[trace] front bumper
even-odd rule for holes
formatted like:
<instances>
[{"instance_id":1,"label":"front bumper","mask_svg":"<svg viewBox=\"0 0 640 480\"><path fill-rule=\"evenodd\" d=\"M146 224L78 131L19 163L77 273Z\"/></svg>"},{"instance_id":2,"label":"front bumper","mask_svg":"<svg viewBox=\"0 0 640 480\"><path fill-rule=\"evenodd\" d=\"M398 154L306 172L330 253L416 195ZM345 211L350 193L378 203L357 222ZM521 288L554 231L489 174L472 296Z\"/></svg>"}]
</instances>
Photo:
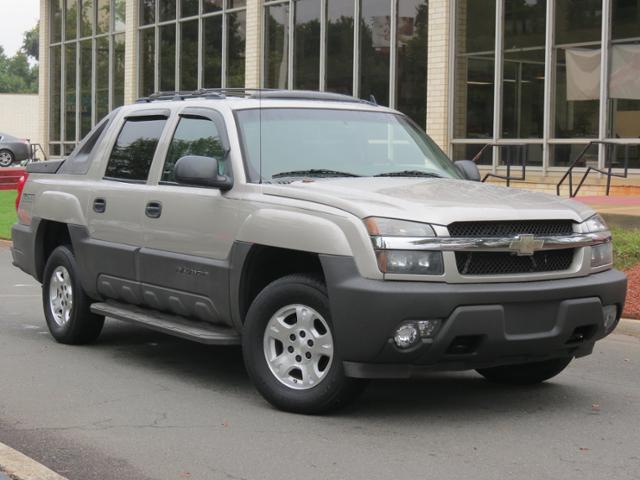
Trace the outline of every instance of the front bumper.
<instances>
[{"instance_id":1,"label":"front bumper","mask_svg":"<svg viewBox=\"0 0 640 480\"><path fill-rule=\"evenodd\" d=\"M361 278L351 258L324 255L322 263L329 291L336 346L342 357L347 375L362 378L403 378L428 370L464 370L568 356L578 357L590 354L596 341L606 336L601 306L616 304L621 314L626 296L626 278L623 273L613 270L578 278L517 283L455 284L420 282L380 281ZM443 319L442 327L433 339L424 340L408 350L397 349L392 339L393 333L402 321Z\"/></svg>"}]
</instances>

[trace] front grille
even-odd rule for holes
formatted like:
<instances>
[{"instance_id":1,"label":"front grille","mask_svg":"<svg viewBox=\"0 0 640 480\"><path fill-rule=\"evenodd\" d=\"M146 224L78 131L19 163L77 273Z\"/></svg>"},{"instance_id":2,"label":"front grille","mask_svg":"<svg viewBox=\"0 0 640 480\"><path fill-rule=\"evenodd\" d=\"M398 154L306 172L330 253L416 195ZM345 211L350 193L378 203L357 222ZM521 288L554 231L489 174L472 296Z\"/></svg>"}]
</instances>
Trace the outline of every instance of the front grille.
<instances>
[{"instance_id":1,"label":"front grille","mask_svg":"<svg viewBox=\"0 0 640 480\"><path fill-rule=\"evenodd\" d=\"M448 226L450 237L508 237L523 234L529 234L540 236L571 235L573 232L573 222L570 220L536 220L532 221L498 221L476 222L457 222L453 223Z\"/></svg>"},{"instance_id":2,"label":"front grille","mask_svg":"<svg viewBox=\"0 0 640 480\"><path fill-rule=\"evenodd\" d=\"M573 261L574 249L562 249L562 250L537 251L531 256L521 256L508 252L456 252L456 262L459 273L463 275L491 275L533 273L560 271L569 269Z\"/></svg>"}]
</instances>

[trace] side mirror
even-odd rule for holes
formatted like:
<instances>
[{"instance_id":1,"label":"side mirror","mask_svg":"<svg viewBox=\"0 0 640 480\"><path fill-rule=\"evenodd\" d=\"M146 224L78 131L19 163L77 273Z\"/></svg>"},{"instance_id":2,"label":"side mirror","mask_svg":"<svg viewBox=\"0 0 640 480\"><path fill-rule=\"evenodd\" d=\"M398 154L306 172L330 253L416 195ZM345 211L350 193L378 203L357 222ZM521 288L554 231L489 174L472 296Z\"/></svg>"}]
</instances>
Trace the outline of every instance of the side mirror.
<instances>
[{"instance_id":1,"label":"side mirror","mask_svg":"<svg viewBox=\"0 0 640 480\"><path fill-rule=\"evenodd\" d=\"M462 160L454 162L454 164L458 170L466 180L473 181L480 181L481 177L480 172L475 162L470 160Z\"/></svg>"},{"instance_id":2,"label":"side mirror","mask_svg":"<svg viewBox=\"0 0 640 480\"><path fill-rule=\"evenodd\" d=\"M221 190L229 190L233 185L233 181L229 176L219 174L219 160L215 158L202 156L189 155L181 158L176 162L174 173L176 181L180 184L195 186L200 186L217 188Z\"/></svg>"}]
</instances>

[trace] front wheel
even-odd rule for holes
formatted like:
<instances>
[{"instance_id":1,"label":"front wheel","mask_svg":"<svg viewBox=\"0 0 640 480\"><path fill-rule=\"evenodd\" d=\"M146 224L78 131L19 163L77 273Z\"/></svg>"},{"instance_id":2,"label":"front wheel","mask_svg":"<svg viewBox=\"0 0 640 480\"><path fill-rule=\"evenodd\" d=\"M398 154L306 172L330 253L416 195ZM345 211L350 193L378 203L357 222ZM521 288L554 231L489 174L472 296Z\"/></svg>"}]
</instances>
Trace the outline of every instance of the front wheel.
<instances>
[{"instance_id":1,"label":"front wheel","mask_svg":"<svg viewBox=\"0 0 640 480\"><path fill-rule=\"evenodd\" d=\"M256 298L249 309L243 334L243 352L246 368L257 389L271 404L283 410L299 413L316 414L336 409L352 400L361 391L364 381L348 378L344 374L341 357L336 349L327 293L323 283L309 275L291 275L275 281L266 287Z\"/></svg>"},{"instance_id":2,"label":"front wheel","mask_svg":"<svg viewBox=\"0 0 640 480\"><path fill-rule=\"evenodd\" d=\"M476 370L490 382L511 385L532 385L540 383L554 377L563 371L573 359L571 357L553 359L539 362L501 366Z\"/></svg>"}]
</instances>

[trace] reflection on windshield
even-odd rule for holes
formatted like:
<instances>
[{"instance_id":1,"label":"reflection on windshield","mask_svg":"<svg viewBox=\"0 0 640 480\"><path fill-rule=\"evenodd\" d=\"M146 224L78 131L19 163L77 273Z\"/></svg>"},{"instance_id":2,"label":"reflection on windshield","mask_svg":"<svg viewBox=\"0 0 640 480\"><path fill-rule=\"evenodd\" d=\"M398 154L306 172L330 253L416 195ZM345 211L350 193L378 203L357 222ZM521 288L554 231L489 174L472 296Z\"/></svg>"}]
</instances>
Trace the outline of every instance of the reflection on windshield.
<instances>
[{"instance_id":1,"label":"reflection on windshield","mask_svg":"<svg viewBox=\"0 0 640 480\"><path fill-rule=\"evenodd\" d=\"M262 110L254 109L236 111L244 149L245 159L249 180L253 182L269 181L285 172L299 172L299 176L314 176L312 172L330 171L337 172L349 172L351 176L373 176L378 175L401 176L403 171L408 176L420 176L423 171L427 177L461 178L456 169L446 156L426 135L403 116L384 112L329 109L295 108L267 108Z\"/></svg>"}]
</instances>

